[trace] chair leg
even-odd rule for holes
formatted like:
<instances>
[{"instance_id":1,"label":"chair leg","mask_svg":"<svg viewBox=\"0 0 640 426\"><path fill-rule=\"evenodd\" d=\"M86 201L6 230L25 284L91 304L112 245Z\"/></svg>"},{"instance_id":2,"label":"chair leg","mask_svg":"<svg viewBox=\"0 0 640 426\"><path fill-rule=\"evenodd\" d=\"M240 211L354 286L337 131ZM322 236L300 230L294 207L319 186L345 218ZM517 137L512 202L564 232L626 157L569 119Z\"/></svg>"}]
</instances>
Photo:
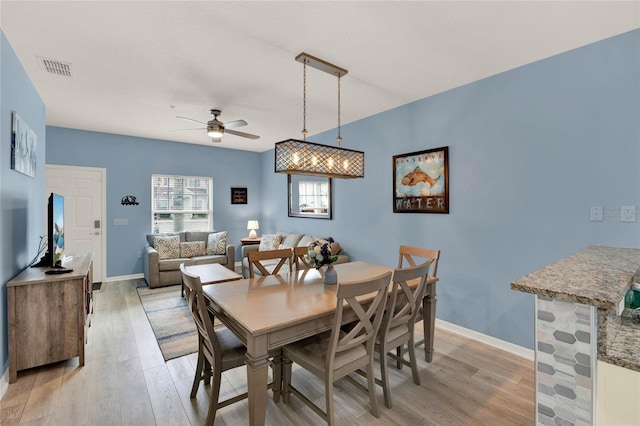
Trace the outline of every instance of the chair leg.
<instances>
[{"instance_id":1,"label":"chair leg","mask_svg":"<svg viewBox=\"0 0 640 426\"><path fill-rule=\"evenodd\" d=\"M387 408L392 408L392 404L389 386L388 368L387 363L388 361L386 355L385 348L383 348L383 345L380 345L379 355L381 370L381 379L385 404Z\"/></svg>"},{"instance_id":2,"label":"chair leg","mask_svg":"<svg viewBox=\"0 0 640 426\"><path fill-rule=\"evenodd\" d=\"M205 425L209 426L213 425L218 405L219 396L221 381L221 372L218 370L213 373L213 385L211 386L210 403Z\"/></svg>"},{"instance_id":3,"label":"chair leg","mask_svg":"<svg viewBox=\"0 0 640 426\"><path fill-rule=\"evenodd\" d=\"M370 398L372 414L376 417L379 417L378 405L377 404L377 399L375 391L375 385L376 387L374 372L374 361L373 350L370 355L369 362L367 366L367 372L368 390Z\"/></svg>"},{"instance_id":4,"label":"chair leg","mask_svg":"<svg viewBox=\"0 0 640 426\"><path fill-rule=\"evenodd\" d=\"M204 355L199 351L198 357L194 380L191 391L190 398L194 398L196 396L200 381L202 380L202 377L204 365Z\"/></svg>"},{"instance_id":5,"label":"chair leg","mask_svg":"<svg viewBox=\"0 0 640 426\"><path fill-rule=\"evenodd\" d=\"M415 346L414 338L412 337L409 342L408 347L409 356L410 360L411 368L412 372L413 380L416 385L420 385L420 379L418 371L417 364ZM413 337L413 332L412 335Z\"/></svg>"},{"instance_id":6,"label":"chair leg","mask_svg":"<svg viewBox=\"0 0 640 426\"><path fill-rule=\"evenodd\" d=\"M333 375L331 374L329 378L328 376L325 385L326 411L327 419L326 418L328 426L332 426L335 424L334 419L334 414L333 391Z\"/></svg>"},{"instance_id":7,"label":"chair leg","mask_svg":"<svg viewBox=\"0 0 640 426\"><path fill-rule=\"evenodd\" d=\"M282 395L284 403L288 404L290 400L290 394L291 392L289 388L291 382L292 370L292 361L284 356L283 361L283 386Z\"/></svg>"},{"instance_id":8,"label":"chair leg","mask_svg":"<svg viewBox=\"0 0 640 426\"><path fill-rule=\"evenodd\" d=\"M403 364L400 359L403 357L403 345L400 345L400 346L396 348L396 354L398 358L396 360L396 368L400 370L401 369Z\"/></svg>"}]
</instances>

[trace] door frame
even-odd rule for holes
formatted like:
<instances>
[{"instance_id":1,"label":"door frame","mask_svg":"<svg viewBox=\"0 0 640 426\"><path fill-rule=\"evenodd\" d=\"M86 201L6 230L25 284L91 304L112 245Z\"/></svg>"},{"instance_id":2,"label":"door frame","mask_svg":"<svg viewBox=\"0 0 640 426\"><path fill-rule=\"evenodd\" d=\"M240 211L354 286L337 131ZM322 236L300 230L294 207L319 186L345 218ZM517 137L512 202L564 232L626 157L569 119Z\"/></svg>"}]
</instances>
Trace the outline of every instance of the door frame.
<instances>
[{"instance_id":1,"label":"door frame","mask_svg":"<svg viewBox=\"0 0 640 426\"><path fill-rule=\"evenodd\" d=\"M100 214L101 228L101 239L100 243L101 249L102 277L94 277L94 282L104 282L107 275L107 262L106 239L107 232L106 207L106 175L107 171L106 168L91 167L50 164L45 164L45 181L46 179L46 170L51 168L52 169L64 170L80 172L85 171L90 171L99 173L101 177L102 207Z\"/></svg>"}]
</instances>

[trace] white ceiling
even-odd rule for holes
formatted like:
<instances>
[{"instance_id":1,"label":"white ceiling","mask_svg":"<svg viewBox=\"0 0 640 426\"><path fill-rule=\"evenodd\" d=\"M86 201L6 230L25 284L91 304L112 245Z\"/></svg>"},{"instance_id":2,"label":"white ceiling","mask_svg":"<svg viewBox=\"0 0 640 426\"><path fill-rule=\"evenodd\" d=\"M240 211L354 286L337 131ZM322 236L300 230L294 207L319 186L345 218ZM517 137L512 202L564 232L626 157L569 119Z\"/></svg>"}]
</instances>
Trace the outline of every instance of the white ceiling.
<instances>
[{"instance_id":1,"label":"white ceiling","mask_svg":"<svg viewBox=\"0 0 640 426\"><path fill-rule=\"evenodd\" d=\"M207 122L210 108L222 108L221 121L244 119L250 124L237 130L262 135L254 141L227 134L217 146L261 152L273 148L273 143L292 137L301 138L302 118L302 65L293 58L303 51L349 70L342 80L342 123L348 123L513 68L640 27L640 3L636 1L492 1L383 1L285 2L263 1L1 1L0 6L0 25L46 105L49 125L214 146L204 131L174 132L169 130L194 127L187 121L176 119L176 114ZM337 78L309 67L307 71L307 128L311 135L337 126ZM37 56L71 63L74 76L67 78L46 73L39 67Z\"/></svg>"}]
</instances>

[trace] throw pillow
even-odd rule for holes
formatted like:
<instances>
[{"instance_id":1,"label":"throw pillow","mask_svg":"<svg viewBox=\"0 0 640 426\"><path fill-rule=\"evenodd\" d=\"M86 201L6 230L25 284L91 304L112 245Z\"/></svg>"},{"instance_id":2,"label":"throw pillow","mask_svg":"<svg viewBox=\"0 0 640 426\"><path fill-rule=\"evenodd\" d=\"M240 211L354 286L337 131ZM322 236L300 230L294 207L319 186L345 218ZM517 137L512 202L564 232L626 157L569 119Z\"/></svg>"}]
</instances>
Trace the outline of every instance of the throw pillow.
<instances>
[{"instance_id":1,"label":"throw pillow","mask_svg":"<svg viewBox=\"0 0 640 426\"><path fill-rule=\"evenodd\" d=\"M342 248L340 244L337 241L333 241L335 242L329 244L330 246L332 255L340 255L342 252Z\"/></svg>"},{"instance_id":2,"label":"throw pillow","mask_svg":"<svg viewBox=\"0 0 640 426\"><path fill-rule=\"evenodd\" d=\"M199 256L203 256L206 254L205 241L196 241L194 242L180 242L180 257L185 258L189 258Z\"/></svg>"},{"instance_id":3,"label":"throw pillow","mask_svg":"<svg viewBox=\"0 0 640 426\"><path fill-rule=\"evenodd\" d=\"M259 251L263 251L274 250L278 249L281 242L282 236L279 234L266 234L262 236L261 241L259 247Z\"/></svg>"},{"instance_id":4,"label":"throw pillow","mask_svg":"<svg viewBox=\"0 0 640 426\"><path fill-rule=\"evenodd\" d=\"M155 237L154 242L154 247L158 252L160 260L167 259L180 258L180 243L179 236L173 236L171 237Z\"/></svg>"},{"instance_id":5,"label":"throw pillow","mask_svg":"<svg viewBox=\"0 0 640 426\"><path fill-rule=\"evenodd\" d=\"M312 236L308 235L304 235L298 243L297 246L303 246L308 247L312 242L316 240L316 238Z\"/></svg>"},{"instance_id":6,"label":"throw pillow","mask_svg":"<svg viewBox=\"0 0 640 426\"><path fill-rule=\"evenodd\" d=\"M291 233L286 233L280 232L282 233L278 233L282 236L282 240L280 244L283 247L296 247L303 236L303 234Z\"/></svg>"},{"instance_id":7,"label":"throw pillow","mask_svg":"<svg viewBox=\"0 0 640 426\"><path fill-rule=\"evenodd\" d=\"M218 232L209 234L207 244L207 255L222 255L226 254L227 238L228 233L225 231L223 232Z\"/></svg>"}]
</instances>

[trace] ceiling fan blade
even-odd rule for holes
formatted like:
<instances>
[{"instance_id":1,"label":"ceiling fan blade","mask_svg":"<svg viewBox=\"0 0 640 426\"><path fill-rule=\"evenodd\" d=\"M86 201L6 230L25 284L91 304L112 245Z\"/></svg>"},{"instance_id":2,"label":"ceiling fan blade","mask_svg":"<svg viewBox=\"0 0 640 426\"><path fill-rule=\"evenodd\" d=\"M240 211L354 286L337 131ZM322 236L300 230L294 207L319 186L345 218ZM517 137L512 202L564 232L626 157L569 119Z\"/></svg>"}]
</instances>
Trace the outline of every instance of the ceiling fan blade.
<instances>
[{"instance_id":1,"label":"ceiling fan blade","mask_svg":"<svg viewBox=\"0 0 640 426\"><path fill-rule=\"evenodd\" d=\"M180 116L176 116L176 118L192 121L206 126L207 123L196 120L188 117Z\"/></svg>"},{"instance_id":2,"label":"ceiling fan blade","mask_svg":"<svg viewBox=\"0 0 640 426\"><path fill-rule=\"evenodd\" d=\"M201 128L197 128L183 129L175 129L169 131L171 132L190 131L197 130L204 130L207 128L205 127Z\"/></svg>"},{"instance_id":3,"label":"ceiling fan blade","mask_svg":"<svg viewBox=\"0 0 640 426\"><path fill-rule=\"evenodd\" d=\"M225 122L224 124L225 128L235 128L245 126L247 125L247 122L244 120L234 120L236 121Z\"/></svg>"},{"instance_id":4,"label":"ceiling fan blade","mask_svg":"<svg viewBox=\"0 0 640 426\"><path fill-rule=\"evenodd\" d=\"M222 140L221 136L220 138L211 138L211 141L214 143L220 143Z\"/></svg>"},{"instance_id":5,"label":"ceiling fan blade","mask_svg":"<svg viewBox=\"0 0 640 426\"><path fill-rule=\"evenodd\" d=\"M236 131L227 129L225 127L225 133L247 138L252 139L258 139L261 137L259 136L243 132Z\"/></svg>"}]
</instances>

